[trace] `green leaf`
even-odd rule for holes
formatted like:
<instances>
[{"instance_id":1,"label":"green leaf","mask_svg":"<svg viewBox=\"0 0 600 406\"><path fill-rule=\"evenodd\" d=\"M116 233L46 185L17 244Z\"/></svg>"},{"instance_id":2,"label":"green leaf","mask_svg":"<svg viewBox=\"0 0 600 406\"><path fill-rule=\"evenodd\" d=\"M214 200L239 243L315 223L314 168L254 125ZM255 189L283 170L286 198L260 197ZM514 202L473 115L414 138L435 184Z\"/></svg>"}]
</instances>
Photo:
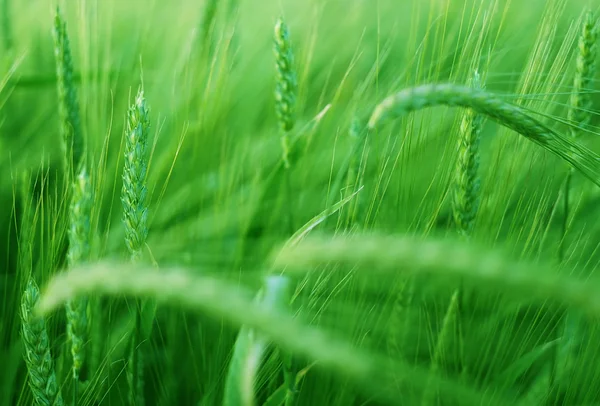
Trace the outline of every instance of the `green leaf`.
<instances>
[{"instance_id":1,"label":"green leaf","mask_svg":"<svg viewBox=\"0 0 600 406\"><path fill-rule=\"evenodd\" d=\"M255 405L254 394L254 385L268 342L265 337L258 335L254 329L243 326L238 334L229 368L225 387L224 406L251 406ZM289 282L288 278L281 276L268 276L263 291L257 295L257 300L268 308L275 309L281 308L290 299Z\"/></svg>"}]
</instances>

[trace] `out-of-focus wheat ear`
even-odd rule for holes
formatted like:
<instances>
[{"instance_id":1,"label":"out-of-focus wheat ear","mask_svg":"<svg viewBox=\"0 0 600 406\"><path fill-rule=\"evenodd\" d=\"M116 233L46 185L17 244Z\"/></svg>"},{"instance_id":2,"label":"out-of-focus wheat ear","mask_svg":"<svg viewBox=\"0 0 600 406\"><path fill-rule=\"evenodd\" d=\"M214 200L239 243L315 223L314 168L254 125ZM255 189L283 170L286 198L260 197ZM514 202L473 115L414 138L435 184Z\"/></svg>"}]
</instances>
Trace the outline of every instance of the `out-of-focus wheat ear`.
<instances>
[{"instance_id":1,"label":"out-of-focus wheat ear","mask_svg":"<svg viewBox=\"0 0 600 406\"><path fill-rule=\"evenodd\" d=\"M133 263L137 262L140 258L145 245L148 232L147 221L148 212L147 201L146 175L148 165L147 148L149 133L149 111L141 88L129 110L126 133L125 154L122 195L121 199L123 207L123 219L125 227L125 240ZM130 404L138 406L145 405L143 385L143 350L141 342L141 301L135 300L135 324L130 345L130 356L127 375L130 387Z\"/></svg>"},{"instance_id":2,"label":"out-of-focus wheat ear","mask_svg":"<svg viewBox=\"0 0 600 406\"><path fill-rule=\"evenodd\" d=\"M24 356L27 367L29 379L29 384L32 391L35 404L42 406L62 406L64 403L58 386L53 364L52 356L50 350L50 343L44 318L35 314L35 308L40 297L39 289L31 277L28 282L22 297L21 304L22 335L25 351Z\"/></svg>"},{"instance_id":3,"label":"out-of-focus wheat ear","mask_svg":"<svg viewBox=\"0 0 600 406\"><path fill-rule=\"evenodd\" d=\"M79 167L82 161L85 149L85 142L81 122L77 94L73 77L73 65L69 39L66 24L59 8L57 7L53 26L54 48L56 66L58 101L61 126L61 132L63 143L64 160L65 172L70 179L79 171Z\"/></svg>"},{"instance_id":4,"label":"out-of-focus wheat ear","mask_svg":"<svg viewBox=\"0 0 600 406\"><path fill-rule=\"evenodd\" d=\"M591 90L596 65L598 34L598 19L592 11L588 11L585 16L581 34L578 41L578 51L576 59L576 70L573 85L573 90L570 97L570 107L568 111L568 121L574 125L570 128L572 136L576 136L581 128L585 128L589 123L591 116L590 111L592 107Z\"/></svg>"},{"instance_id":5,"label":"out-of-focus wheat ear","mask_svg":"<svg viewBox=\"0 0 600 406\"><path fill-rule=\"evenodd\" d=\"M288 27L282 18L279 18L275 24L274 35L274 50L276 66L276 84L275 95L276 109L281 137L284 164L286 168L290 168L289 156L290 152L289 137L289 132L294 128L295 122L295 110L297 95L297 77L294 65L294 56Z\"/></svg>"},{"instance_id":6,"label":"out-of-focus wheat ear","mask_svg":"<svg viewBox=\"0 0 600 406\"><path fill-rule=\"evenodd\" d=\"M68 232L69 242L69 249L67 255L68 264L69 268L85 263L89 259L90 249L90 220L92 205L92 191L88 174L83 166L73 184L70 211L70 223ZM73 360L72 372L76 388L85 357L85 345L88 336L87 297L80 297L67 302L66 306L67 324L67 334L71 347L71 353Z\"/></svg>"},{"instance_id":7,"label":"out-of-focus wheat ear","mask_svg":"<svg viewBox=\"0 0 600 406\"><path fill-rule=\"evenodd\" d=\"M572 137L577 137L580 133L590 122L592 106L591 94L597 54L598 30L598 18L590 10L585 15L578 43L575 74L568 113L568 120L571 124L570 133ZM553 367L550 374L550 386L555 386L558 382L567 380L570 374L579 349L575 343L581 339L584 321L582 314L575 310L568 310L564 316L561 344L557 346L553 361ZM564 184L563 197L563 218L561 234L558 250L558 259L561 263L565 259L566 241L569 220L571 213L570 204L571 186L574 170L570 167Z\"/></svg>"},{"instance_id":8,"label":"out-of-focus wheat ear","mask_svg":"<svg viewBox=\"0 0 600 406\"><path fill-rule=\"evenodd\" d=\"M570 98L570 106L567 113L567 118L571 125L569 129L571 137L577 137L579 134L590 122L592 105L591 93L593 85L593 76L595 72L595 66L597 53L598 29L598 20L592 12L588 11L585 16L580 36L578 41L575 76L573 82L573 88ZM570 209L569 205L571 182L573 174L573 169L569 169L565 182L563 196L563 214L562 234L558 251L559 261L563 261L566 241L565 238L569 221Z\"/></svg>"},{"instance_id":9,"label":"out-of-focus wheat ear","mask_svg":"<svg viewBox=\"0 0 600 406\"><path fill-rule=\"evenodd\" d=\"M480 135L483 122L483 117L471 109L467 109L463 115L460 126L458 150L458 157L456 169L453 202L453 216L457 227L460 233L464 236L470 236L473 227L478 208L479 200L479 189L480 181L478 172L479 168L479 147ZM471 83L474 88L478 89L482 88L481 78L479 73L476 71L471 79Z\"/></svg>"},{"instance_id":10,"label":"out-of-focus wheat ear","mask_svg":"<svg viewBox=\"0 0 600 406\"><path fill-rule=\"evenodd\" d=\"M122 194L121 198L123 210L123 220L125 227L125 238L127 247L133 262L137 261L140 257L145 244L148 232L147 223L148 212L147 200L146 174L148 165L147 158L147 148L149 128L149 113L142 89L137 94L135 101L129 110L126 133Z\"/></svg>"}]
</instances>

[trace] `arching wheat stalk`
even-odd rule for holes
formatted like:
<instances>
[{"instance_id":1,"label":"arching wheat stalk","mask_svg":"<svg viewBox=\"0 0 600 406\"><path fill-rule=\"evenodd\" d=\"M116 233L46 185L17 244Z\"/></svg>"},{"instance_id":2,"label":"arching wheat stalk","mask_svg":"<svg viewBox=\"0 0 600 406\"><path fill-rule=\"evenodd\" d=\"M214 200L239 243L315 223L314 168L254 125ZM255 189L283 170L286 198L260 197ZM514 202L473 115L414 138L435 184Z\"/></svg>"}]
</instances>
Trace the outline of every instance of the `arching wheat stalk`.
<instances>
[{"instance_id":1,"label":"arching wheat stalk","mask_svg":"<svg viewBox=\"0 0 600 406\"><path fill-rule=\"evenodd\" d=\"M469 108L480 114L486 115L500 124L522 135L568 162L596 184L600 186L600 156L566 136L559 134L538 120L530 116L525 109L502 100L493 94L486 91L459 85L449 84L429 84L406 89L383 100L374 110L369 121L369 128L373 130L381 125L387 119L398 117L413 111L437 105L443 105Z\"/></svg>"}]
</instances>

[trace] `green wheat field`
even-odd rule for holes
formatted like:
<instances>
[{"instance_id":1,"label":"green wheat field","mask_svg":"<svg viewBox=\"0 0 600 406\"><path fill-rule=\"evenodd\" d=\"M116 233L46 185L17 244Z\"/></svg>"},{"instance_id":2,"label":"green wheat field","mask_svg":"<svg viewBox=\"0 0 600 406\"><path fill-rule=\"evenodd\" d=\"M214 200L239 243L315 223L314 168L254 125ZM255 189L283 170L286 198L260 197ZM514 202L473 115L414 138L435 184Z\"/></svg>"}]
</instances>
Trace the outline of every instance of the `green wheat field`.
<instances>
[{"instance_id":1,"label":"green wheat field","mask_svg":"<svg viewBox=\"0 0 600 406\"><path fill-rule=\"evenodd\" d=\"M441 405L600 406L600 165L600 1L583 0L0 0L0 381L0 406L19 406L292 406Z\"/></svg>"}]
</instances>

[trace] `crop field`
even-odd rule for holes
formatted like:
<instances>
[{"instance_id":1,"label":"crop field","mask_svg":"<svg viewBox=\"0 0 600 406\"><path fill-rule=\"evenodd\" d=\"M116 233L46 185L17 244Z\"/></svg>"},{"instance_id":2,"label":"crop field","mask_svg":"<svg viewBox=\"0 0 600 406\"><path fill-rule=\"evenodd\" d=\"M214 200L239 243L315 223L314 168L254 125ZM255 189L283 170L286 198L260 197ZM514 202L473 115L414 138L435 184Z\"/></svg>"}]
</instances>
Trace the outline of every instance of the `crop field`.
<instances>
[{"instance_id":1,"label":"crop field","mask_svg":"<svg viewBox=\"0 0 600 406\"><path fill-rule=\"evenodd\" d=\"M435 405L600 406L600 181L600 1L585 0L0 0L0 359L0 406L334 406Z\"/></svg>"}]
</instances>

